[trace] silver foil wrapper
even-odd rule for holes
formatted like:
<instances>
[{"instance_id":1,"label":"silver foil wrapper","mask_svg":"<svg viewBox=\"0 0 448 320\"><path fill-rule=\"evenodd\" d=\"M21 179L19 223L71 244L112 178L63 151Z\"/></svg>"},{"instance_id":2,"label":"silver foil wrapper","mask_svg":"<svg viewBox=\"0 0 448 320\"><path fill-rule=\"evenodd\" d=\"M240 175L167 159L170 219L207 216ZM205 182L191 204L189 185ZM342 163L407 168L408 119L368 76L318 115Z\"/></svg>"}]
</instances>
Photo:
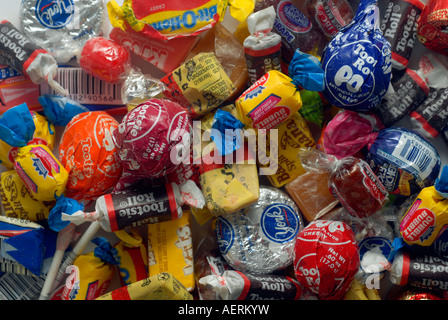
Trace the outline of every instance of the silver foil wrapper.
<instances>
[{"instance_id":1,"label":"silver foil wrapper","mask_svg":"<svg viewBox=\"0 0 448 320\"><path fill-rule=\"evenodd\" d=\"M48 51L55 59L59 64L69 62L80 51L87 40L94 37L103 35L107 16L107 11L103 0L23 0L21 4L19 17L21 30L27 37L37 45Z\"/></svg>"},{"instance_id":2,"label":"silver foil wrapper","mask_svg":"<svg viewBox=\"0 0 448 320\"><path fill-rule=\"evenodd\" d=\"M300 211L292 199L285 193L278 189L260 185L260 195L257 202L233 214L222 215L217 218L215 229L215 233L221 253L229 265L237 271L246 272L254 274L269 274L287 267L293 263L294 247L296 236L304 227Z\"/></svg>"}]
</instances>

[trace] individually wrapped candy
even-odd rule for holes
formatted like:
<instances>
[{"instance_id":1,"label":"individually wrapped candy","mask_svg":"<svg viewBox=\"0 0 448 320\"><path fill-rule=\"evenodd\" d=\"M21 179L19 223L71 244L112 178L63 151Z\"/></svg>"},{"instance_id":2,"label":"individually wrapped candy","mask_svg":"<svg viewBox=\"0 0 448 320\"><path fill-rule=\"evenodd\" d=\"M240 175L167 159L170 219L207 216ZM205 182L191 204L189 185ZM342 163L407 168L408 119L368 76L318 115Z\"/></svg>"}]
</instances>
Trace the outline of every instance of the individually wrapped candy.
<instances>
[{"instance_id":1,"label":"individually wrapped candy","mask_svg":"<svg viewBox=\"0 0 448 320\"><path fill-rule=\"evenodd\" d=\"M258 129L265 129L269 130L278 126L283 122L292 117L302 106L302 102L299 89L300 86L308 90L315 91L323 91L324 73L320 66L319 60L313 56L297 50L289 66L289 76L276 70L271 70L264 75L245 91L240 96L235 103L238 113L238 118L246 125Z\"/></svg>"},{"instance_id":2,"label":"individually wrapped candy","mask_svg":"<svg viewBox=\"0 0 448 320\"><path fill-rule=\"evenodd\" d=\"M422 188L433 184L439 173L441 166L441 160L437 149L427 140L411 130L399 127L382 128L377 126L376 117L371 115L366 116L350 110L344 110L335 115L326 128L324 134L324 148L326 152L339 158L354 155L361 150L365 151L365 160L390 194L408 196L418 191Z\"/></svg>"},{"instance_id":3,"label":"individually wrapped candy","mask_svg":"<svg viewBox=\"0 0 448 320\"><path fill-rule=\"evenodd\" d=\"M64 192L68 179L68 173L50 149L46 144L27 145L34 133L36 129L33 118L26 104L22 104L12 108L5 112L0 120L0 139L14 147L19 147L18 152L14 159L14 168L21 178L33 196L37 199L43 201L53 201Z\"/></svg>"},{"instance_id":4,"label":"individually wrapped candy","mask_svg":"<svg viewBox=\"0 0 448 320\"><path fill-rule=\"evenodd\" d=\"M78 114L84 112L88 112L89 109L76 101L75 101L64 96L45 94L38 98L38 100L43 109L43 112L47 118L50 123L56 126L66 126L73 117Z\"/></svg>"},{"instance_id":5,"label":"individually wrapped candy","mask_svg":"<svg viewBox=\"0 0 448 320\"><path fill-rule=\"evenodd\" d=\"M417 39L417 24L421 13L426 4L427 0L419 0L415 1L409 0L389 0L385 8L384 16L381 22L380 28L384 36L391 44L392 66L397 69L404 69L408 64Z\"/></svg>"},{"instance_id":6,"label":"individually wrapped candy","mask_svg":"<svg viewBox=\"0 0 448 320\"><path fill-rule=\"evenodd\" d=\"M52 151L55 143L56 133L55 127L49 118L35 112L31 112L34 123L35 128L31 139L28 140L27 145L35 145L39 144L46 145ZM2 140L0 140L0 158L1 164L5 166L8 169L13 169L14 160L18 152L19 147L14 147Z\"/></svg>"},{"instance_id":7,"label":"individually wrapped candy","mask_svg":"<svg viewBox=\"0 0 448 320\"><path fill-rule=\"evenodd\" d=\"M249 86L254 83L266 73L271 70L281 71L280 59L281 57L281 36L278 34L271 31L273 27L276 15L275 9L271 6L251 14L247 20L247 26L250 34L243 42L246 61L248 67L249 79Z\"/></svg>"},{"instance_id":8,"label":"individually wrapped candy","mask_svg":"<svg viewBox=\"0 0 448 320\"><path fill-rule=\"evenodd\" d=\"M217 218L215 232L221 253L230 266L240 272L255 274L269 274L284 269L292 264L293 252L295 237L304 227L300 212L292 199L282 191L276 188L261 186L260 191L260 196L257 202L233 214L221 215Z\"/></svg>"},{"instance_id":9,"label":"individually wrapped candy","mask_svg":"<svg viewBox=\"0 0 448 320\"><path fill-rule=\"evenodd\" d=\"M352 216L364 218L372 215L381 209L388 201L388 192L368 164L364 160L351 156L337 159L318 150L303 150L299 152L299 157L305 167L309 168L322 169L328 172L328 186L330 190L342 205Z\"/></svg>"},{"instance_id":10,"label":"individually wrapped candy","mask_svg":"<svg viewBox=\"0 0 448 320\"><path fill-rule=\"evenodd\" d=\"M64 193L67 197L82 201L94 200L98 197L112 190L116 185L122 174L122 167L121 162L118 156L118 151L112 138L114 131L118 129L119 124L117 120L107 113L103 111L95 111L91 112L85 112L75 115L66 126L62 134L59 146L59 160L67 171L69 176Z\"/></svg>"},{"instance_id":11,"label":"individually wrapped candy","mask_svg":"<svg viewBox=\"0 0 448 320\"><path fill-rule=\"evenodd\" d=\"M112 251L113 249L108 240L102 237L97 237L91 241L96 245L93 251L81 255L75 260L62 292L62 300L92 300L108 292L111 283L116 270L116 266L117 262L113 256ZM93 282L97 285L92 286Z\"/></svg>"},{"instance_id":12,"label":"individually wrapped candy","mask_svg":"<svg viewBox=\"0 0 448 320\"><path fill-rule=\"evenodd\" d=\"M119 151L119 155L123 168L123 176L119 181L120 185L116 188L125 188L143 178L157 178L175 171L181 161L190 155L185 151L191 142L190 138L191 120L187 110L175 102L165 99L150 99L128 112L125 116L116 130L112 133L115 145Z\"/></svg>"},{"instance_id":13,"label":"individually wrapped candy","mask_svg":"<svg viewBox=\"0 0 448 320\"><path fill-rule=\"evenodd\" d=\"M318 296L319 300L337 300L342 298L346 294L350 287L351 283L359 269L360 261L359 251L354 232L346 223L340 221L322 220L316 220L307 225L298 235L295 245L294 254L294 269L296 277L302 286Z\"/></svg>"},{"instance_id":14,"label":"individually wrapped candy","mask_svg":"<svg viewBox=\"0 0 448 320\"><path fill-rule=\"evenodd\" d=\"M240 21L244 21L251 12L253 8L253 2L248 0L240 1L204 0L188 3L177 0L163 1L153 2L151 6L147 5L146 1L142 0L125 0L120 8L116 1L112 1L108 2L107 7L110 21L113 27L118 27L125 31L130 28L149 37L164 40L188 36L195 36L211 28L222 21L225 15L227 9L229 9L231 15Z\"/></svg>"},{"instance_id":15,"label":"individually wrapped candy","mask_svg":"<svg viewBox=\"0 0 448 320\"><path fill-rule=\"evenodd\" d=\"M323 53L322 66L325 72L325 89L323 93L326 99L334 106L359 111L368 111L378 104L389 88L391 77L391 45L383 36L379 26L379 9L376 4L376 0L361 0L356 14L352 22L340 30L329 43Z\"/></svg>"},{"instance_id":16,"label":"individually wrapped candy","mask_svg":"<svg viewBox=\"0 0 448 320\"><path fill-rule=\"evenodd\" d=\"M409 244L417 244L421 246L430 246L440 235L445 229L445 227L448 222L447 207L448 209L448 167L444 165L440 178L437 178L434 185L422 189L419 193L417 197L407 211L400 224L399 229L404 241Z\"/></svg>"},{"instance_id":17,"label":"individually wrapped candy","mask_svg":"<svg viewBox=\"0 0 448 320\"><path fill-rule=\"evenodd\" d=\"M35 44L47 50L55 59L60 64L67 63L74 57L76 53L84 44L90 38L101 35L105 32L107 16L106 8L102 0L83 0L59 1L55 2L46 0L42 1L32 0L23 0L21 4L19 17L21 28L26 36Z\"/></svg>"},{"instance_id":18,"label":"individually wrapped candy","mask_svg":"<svg viewBox=\"0 0 448 320\"><path fill-rule=\"evenodd\" d=\"M124 81L129 69L131 68L131 58L128 49L115 41L104 37L93 37L85 42L82 48L77 55L77 60L81 68L87 73L97 78L109 83L118 83Z\"/></svg>"},{"instance_id":19,"label":"individually wrapped candy","mask_svg":"<svg viewBox=\"0 0 448 320\"><path fill-rule=\"evenodd\" d=\"M258 300L262 299L285 300L300 300L303 290L299 283L291 277L278 275L254 275L233 270L226 270L222 276L212 275L205 276L199 279L199 283L204 286L204 290L215 292L215 300Z\"/></svg>"},{"instance_id":20,"label":"individually wrapped candy","mask_svg":"<svg viewBox=\"0 0 448 320\"><path fill-rule=\"evenodd\" d=\"M93 223L98 222L105 231L109 232L113 232L130 227L136 228L151 223L156 223L180 218L183 214L182 205L187 204L199 208L203 208L205 202L201 192L194 182L190 181L186 181L179 186L173 183L164 185L154 186L141 185L139 189L131 189L124 191L118 191L100 196L95 202L95 211L91 212L85 212L83 204L76 201L70 198L61 197L57 202L55 207L51 210L49 218L49 225L52 230L56 231L60 230L70 223L79 224L89 221Z\"/></svg>"},{"instance_id":21,"label":"individually wrapped candy","mask_svg":"<svg viewBox=\"0 0 448 320\"><path fill-rule=\"evenodd\" d=\"M448 7L447 1L439 0L428 0L420 15L417 25L417 34L418 38L423 45L429 49L445 55L448 55L448 36L446 33L446 29L448 25L448 20L446 15L446 11Z\"/></svg>"},{"instance_id":22,"label":"individually wrapped candy","mask_svg":"<svg viewBox=\"0 0 448 320\"><path fill-rule=\"evenodd\" d=\"M42 48L32 43L30 39L22 33L8 21L4 20L0 24L1 30L0 34L4 40L0 48L1 56L0 63L11 66L15 70L28 76L34 84L40 84L46 81L54 91L61 95L67 95L68 91L61 86L55 79L57 75L58 64L51 54ZM10 44L7 47L5 44L6 42Z\"/></svg>"},{"instance_id":23,"label":"individually wrapped candy","mask_svg":"<svg viewBox=\"0 0 448 320\"><path fill-rule=\"evenodd\" d=\"M354 13L352 8L348 1L344 0L312 0L307 2L307 8L312 24L318 26L325 35L330 39L336 35L339 30L351 22L354 16Z\"/></svg>"}]
</instances>

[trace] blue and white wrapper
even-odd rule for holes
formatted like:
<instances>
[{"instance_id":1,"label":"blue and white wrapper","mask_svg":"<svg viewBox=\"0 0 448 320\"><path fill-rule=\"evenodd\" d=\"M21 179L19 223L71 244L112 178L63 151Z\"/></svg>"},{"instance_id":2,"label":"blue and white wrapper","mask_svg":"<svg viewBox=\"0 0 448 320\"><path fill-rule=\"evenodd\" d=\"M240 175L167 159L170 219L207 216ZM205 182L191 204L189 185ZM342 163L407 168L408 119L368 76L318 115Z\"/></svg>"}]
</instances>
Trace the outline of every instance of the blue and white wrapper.
<instances>
[{"instance_id":1,"label":"blue and white wrapper","mask_svg":"<svg viewBox=\"0 0 448 320\"><path fill-rule=\"evenodd\" d=\"M329 43L323 52L322 67L325 72L325 88L322 94L332 105L356 111L369 111L378 104L389 89L392 68L391 59L391 45L383 36L379 26L380 12L375 0L361 0L356 14L352 22L340 30Z\"/></svg>"}]
</instances>

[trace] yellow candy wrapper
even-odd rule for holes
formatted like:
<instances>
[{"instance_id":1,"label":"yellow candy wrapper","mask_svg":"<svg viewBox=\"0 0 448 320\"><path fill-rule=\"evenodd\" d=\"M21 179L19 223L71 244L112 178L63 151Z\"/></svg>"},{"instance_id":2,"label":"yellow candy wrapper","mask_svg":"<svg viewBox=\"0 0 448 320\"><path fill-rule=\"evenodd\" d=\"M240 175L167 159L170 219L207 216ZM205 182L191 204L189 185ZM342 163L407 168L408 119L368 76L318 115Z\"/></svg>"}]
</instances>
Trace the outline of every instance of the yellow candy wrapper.
<instances>
[{"instance_id":1,"label":"yellow candy wrapper","mask_svg":"<svg viewBox=\"0 0 448 320\"><path fill-rule=\"evenodd\" d=\"M185 210L181 218L174 220L148 225L148 263L150 276L162 273L167 273L171 274L182 283L185 288L190 292L194 289L195 285L194 272L193 252L192 235L190 225L190 212Z\"/></svg>"},{"instance_id":2,"label":"yellow candy wrapper","mask_svg":"<svg viewBox=\"0 0 448 320\"><path fill-rule=\"evenodd\" d=\"M104 294L108 291L116 269L115 265L110 264L95 256L94 251L81 255L76 259L71 267L71 272L66 282L61 295L62 300L93 300Z\"/></svg>"},{"instance_id":3,"label":"yellow candy wrapper","mask_svg":"<svg viewBox=\"0 0 448 320\"><path fill-rule=\"evenodd\" d=\"M116 259L119 270L121 280L123 285L127 285L148 278L148 262L147 251L141 236L137 230L132 230L130 234L123 230L115 231L116 236L121 239L114 247L113 252L114 258Z\"/></svg>"},{"instance_id":4,"label":"yellow candy wrapper","mask_svg":"<svg viewBox=\"0 0 448 320\"><path fill-rule=\"evenodd\" d=\"M26 145L28 146L21 147L15 159L14 167L17 172L24 182L28 189L36 199L43 201L53 201L64 192L68 179L68 173L66 170L48 147L44 145Z\"/></svg>"},{"instance_id":5,"label":"yellow candy wrapper","mask_svg":"<svg viewBox=\"0 0 448 320\"><path fill-rule=\"evenodd\" d=\"M155 39L166 40L186 36L195 36L211 28L218 23L222 21L228 7L232 17L240 21L244 21L254 8L254 2L251 0L197 0L190 1L176 0L153 0L149 2L145 0L124 0L121 7L114 1L108 1L107 6L110 21L113 27L117 27L125 31L130 27L134 30Z\"/></svg>"},{"instance_id":6,"label":"yellow candy wrapper","mask_svg":"<svg viewBox=\"0 0 448 320\"><path fill-rule=\"evenodd\" d=\"M292 79L281 72L275 70L271 70L263 76L245 91L235 102L239 120L245 125L257 129L264 129L268 130L277 127L282 123L294 115L302 106L302 102L300 93Z\"/></svg>"},{"instance_id":7,"label":"yellow candy wrapper","mask_svg":"<svg viewBox=\"0 0 448 320\"><path fill-rule=\"evenodd\" d=\"M242 147L234 152L235 159L230 163L226 163L226 156L219 156L217 152L216 148L208 152L204 148L202 158L202 162L199 166L200 174L200 185L206 202L206 206L210 213L216 216L233 213L257 201L259 197L259 180L256 162L251 150L246 142Z\"/></svg>"},{"instance_id":8,"label":"yellow candy wrapper","mask_svg":"<svg viewBox=\"0 0 448 320\"><path fill-rule=\"evenodd\" d=\"M299 149L304 148L316 148L316 143L311 132L302 116L297 112L292 115L293 116L277 127L278 131L277 130L278 139L271 139L270 136L272 132L268 130L266 139L267 145L267 151L258 154L265 154L271 160L277 160L277 166L269 162L270 168L275 167L277 168L276 172L267 176L268 179L273 186L279 188L292 181L300 175L306 172L297 156ZM270 152L278 153L276 157L270 157ZM266 165L258 164L262 167L266 167ZM263 146L265 144L259 144L259 146ZM259 162L264 160L259 158Z\"/></svg>"},{"instance_id":9,"label":"yellow candy wrapper","mask_svg":"<svg viewBox=\"0 0 448 320\"><path fill-rule=\"evenodd\" d=\"M96 300L193 300L192 294L188 292L181 282L168 273L159 273L161 274L154 275L145 279L120 288L107 293L97 298Z\"/></svg>"},{"instance_id":10,"label":"yellow candy wrapper","mask_svg":"<svg viewBox=\"0 0 448 320\"><path fill-rule=\"evenodd\" d=\"M207 113L216 108L230 97L236 89L235 86L216 57L214 53L208 52L199 54L187 61L171 73L161 79L166 88L163 92L166 97L177 102L187 108L192 118L196 118Z\"/></svg>"},{"instance_id":11,"label":"yellow candy wrapper","mask_svg":"<svg viewBox=\"0 0 448 320\"><path fill-rule=\"evenodd\" d=\"M53 150L56 133L54 125L49 123L45 117L35 112L31 112L32 117L34 121L35 129L32 139L26 144L31 145L36 145L38 144L45 145L51 150ZM18 147L13 147L8 144L2 140L0 140L0 160L3 165L9 170L13 169L14 161L19 149Z\"/></svg>"},{"instance_id":12,"label":"yellow candy wrapper","mask_svg":"<svg viewBox=\"0 0 448 320\"><path fill-rule=\"evenodd\" d=\"M36 199L26 187L23 181L15 170L8 170L10 171L3 172L0 177L0 192L3 211L6 216L9 217L33 221L36 222L47 219L51 209L55 203L55 201L41 201Z\"/></svg>"}]
</instances>

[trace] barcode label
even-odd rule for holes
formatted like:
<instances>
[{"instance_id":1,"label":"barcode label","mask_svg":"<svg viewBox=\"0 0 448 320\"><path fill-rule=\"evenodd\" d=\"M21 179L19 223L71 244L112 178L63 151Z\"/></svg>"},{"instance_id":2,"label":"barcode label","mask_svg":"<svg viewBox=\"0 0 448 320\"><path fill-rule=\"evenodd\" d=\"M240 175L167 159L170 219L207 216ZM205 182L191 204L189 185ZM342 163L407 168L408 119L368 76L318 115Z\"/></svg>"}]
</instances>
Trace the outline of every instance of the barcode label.
<instances>
[{"instance_id":1,"label":"barcode label","mask_svg":"<svg viewBox=\"0 0 448 320\"><path fill-rule=\"evenodd\" d=\"M0 270L1 272L12 273L29 276L33 276L33 273L28 269L24 267L24 266L13 260L8 259L4 257L0 257Z\"/></svg>"},{"instance_id":2,"label":"barcode label","mask_svg":"<svg viewBox=\"0 0 448 320\"><path fill-rule=\"evenodd\" d=\"M101 80L88 74L80 68L74 67L59 67L56 80L61 86L70 93L66 97L81 104L92 105L100 105L123 106L123 103L121 97L121 84L112 84ZM40 84L41 94L55 94L55 91L46 83Z\"/></svg>"},{"instance_id":3,"label":"barcode label","mask_svg":"<svg viewBox=\"0 0 448 320\"><path fill-rule=\"evenodd\" d=\"M402 163L405 163L413 169L413 173L418 175L421 179L425 179L430 175L437 160L437 156L431 146L421 139L416 139L415 136L411 136L403 132L401 138L400 137L401 142L397 146L391 155L395 157Z\"/></svg>"},{"instance_id":4,"label":"barcode label","mask_svg":"<svg viewBox=\"0 0 448 320\"><path fill-rule=\"evenodd\" d=\"M27 276L11 273L5 273L0 279L0 300L33 300L37 298L41 291L45 280L43 277L39 277Z\"/></svg>"}]
</instances>

